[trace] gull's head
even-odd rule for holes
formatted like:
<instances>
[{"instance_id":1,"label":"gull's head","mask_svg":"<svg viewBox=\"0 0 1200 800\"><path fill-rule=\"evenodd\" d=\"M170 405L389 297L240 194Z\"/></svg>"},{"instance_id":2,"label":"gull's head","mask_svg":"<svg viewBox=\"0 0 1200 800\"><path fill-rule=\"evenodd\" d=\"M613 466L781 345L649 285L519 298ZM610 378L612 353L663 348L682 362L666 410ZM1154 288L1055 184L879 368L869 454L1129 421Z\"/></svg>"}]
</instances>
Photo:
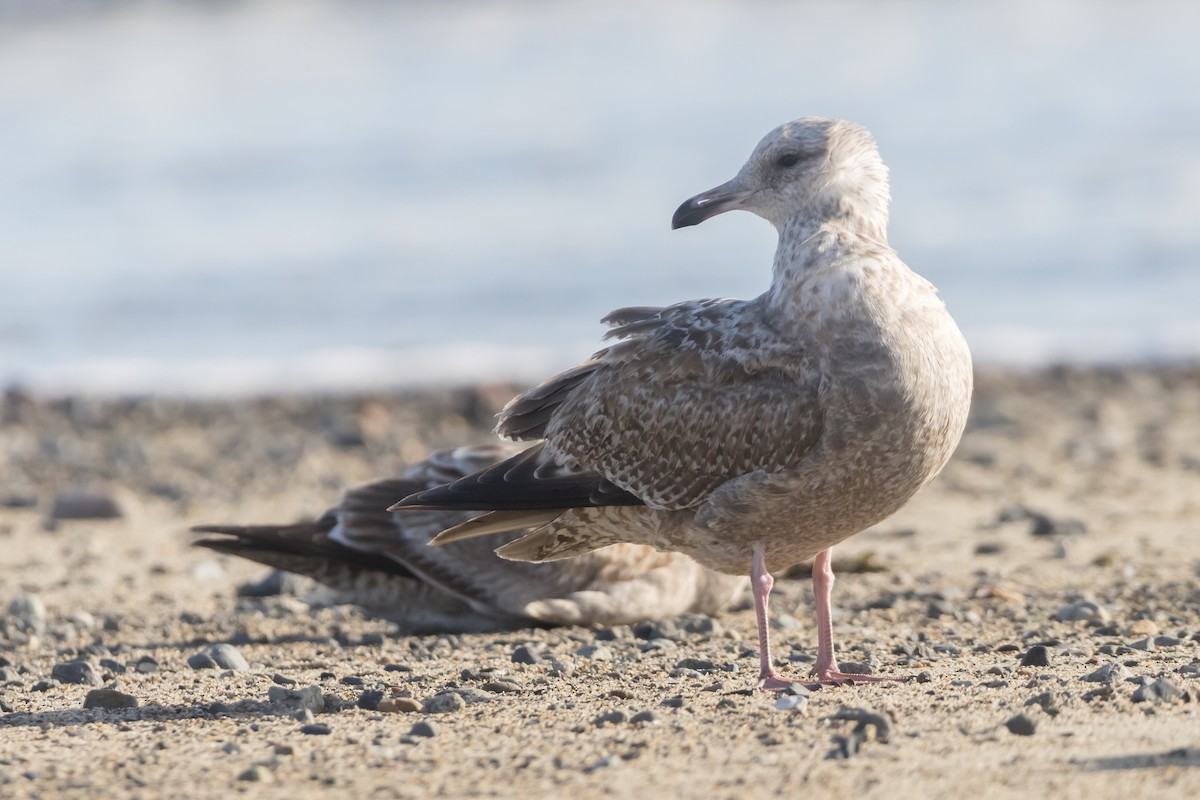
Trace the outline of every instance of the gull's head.
<instances>
[{"instance_id":1,"label":"gull's head","mask_svg":"<svg viewBox=\"0 0 1200 800\"><path fill-rule=\"evenodd\" d=\"M820 222L840 218L882 238L886 228L889 198L887 172L871 134L853 122L820 118L801 118L773 130L761 141L733 180L685 201L674 214L672 228L695 225L727 210L744 209L764 218L780 229L796 218Z\"/></svg>"}]
</instances>

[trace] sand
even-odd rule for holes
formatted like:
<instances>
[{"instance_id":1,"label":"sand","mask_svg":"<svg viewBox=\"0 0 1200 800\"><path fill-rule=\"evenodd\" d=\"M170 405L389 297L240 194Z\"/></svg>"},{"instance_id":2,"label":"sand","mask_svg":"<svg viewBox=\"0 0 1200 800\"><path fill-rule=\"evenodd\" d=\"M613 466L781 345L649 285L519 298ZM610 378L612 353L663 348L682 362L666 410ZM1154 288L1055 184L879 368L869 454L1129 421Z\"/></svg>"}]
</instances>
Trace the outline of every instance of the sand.
<instances>
[{"instance_id":1,"label":"sand","mask_svg":"<svg viewBox=\"0 0 1200 800\"><path fill-rule=\"evenodd\" d=\"M574 628L482 635L406 637L298 581L284 581L283 593L240 598L237 587L261 580L268 569L188 547L188 526L203 522L281 522L322 512L346 485L395 472L431 448L480 440L511 387L347 397L291 397L228 401L45 399L9 392L0 413L0 795L7 797L537 797L891 797L1200 797L1200 367L1129 367L981 373L968 434L944 475L898 516L836 548L835 632L843 660L868 662L878 673L919 675L910 683L829 688L795 699L748 691L757 673L753 614L746 606L719 616L598 630ZM816 651L810 593L802 569L777 584L777 656L799 673ZM232 643L248 662L247 669L194 669L188 659L215 643ZM137 708L84 710L85 697L101 684L136 699ZM51 681L55 665L90 662L75 668L97 686ZM513 651L526 644L544 655L540 664L514 664ZM1083 679L1114 663L1111 683ZM439 714L398 710L422 704L448 709ZM109 512L113 519L66 519ZM1043 655L1047 666L1020 665Z\"/></svg>"}]
</instances>

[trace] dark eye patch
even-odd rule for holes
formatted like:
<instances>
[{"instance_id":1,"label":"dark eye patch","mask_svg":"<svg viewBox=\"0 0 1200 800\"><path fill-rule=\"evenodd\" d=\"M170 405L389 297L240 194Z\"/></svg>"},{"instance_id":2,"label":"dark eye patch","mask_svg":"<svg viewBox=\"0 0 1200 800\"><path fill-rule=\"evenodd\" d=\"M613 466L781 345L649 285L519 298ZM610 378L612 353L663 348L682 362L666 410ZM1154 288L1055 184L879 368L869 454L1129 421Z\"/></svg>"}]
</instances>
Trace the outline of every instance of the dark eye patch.
<instances>
[{"instance_id":1,"label":"dark eye patch","mask_svg":"<svg viewBox=\"0 0 1200 800\"><path fill-rule=\"evenodd\" d=\"M790 168L798 164L803 158L801 154L792 152L793 153L785 153L779 156L776 160L776 165L782 168Z\"/></svg>"}]
</instances>

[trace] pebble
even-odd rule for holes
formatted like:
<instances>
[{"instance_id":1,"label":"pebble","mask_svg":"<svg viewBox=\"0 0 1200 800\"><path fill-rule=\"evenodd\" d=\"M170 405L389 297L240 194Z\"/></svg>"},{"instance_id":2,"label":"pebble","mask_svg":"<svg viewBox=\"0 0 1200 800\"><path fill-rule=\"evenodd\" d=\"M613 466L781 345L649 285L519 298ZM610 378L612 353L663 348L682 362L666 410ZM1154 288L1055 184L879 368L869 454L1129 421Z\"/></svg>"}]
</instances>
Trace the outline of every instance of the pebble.
<instances>
[{"instance_id":1,"label":"pebble","mask_svg":"<svg viewBox=\"0 0 1200 800\"><path fill-rule=\"evenodd\" d=\"M221 668L237 671L246 671L250 669L249 663L235 646L228 644L215 644L205 650L212 660Z\"/></svg>"},{"instance_id":2,"label":"pebble","mask_svg":"<svg viewBox=\"0 0 1200 800\"><path fill-rule=\"evenodd\" d=\"M637 713L629 719L631 723L637 723L656 724L661 722L661 716L652 710L648 710Z\"/></svg>"},{"instance_id":3,"label":"pebble","mask_svg":"<svg viewBox=\"0 0 1200 800\"><path fill-rule=\"evenodd\" d=\"M409 732L409 736L428 738L433 738L436 734L436 730L430 722L424 721L417 721L412 727Z\"/></svg>"},{"instance_id":4,"label":"pebble","mask_svg":"<svg viewBox=\"0 0 1200 800\"><path fill-rule=\"evenodd\" d=\"M602 727L607 724L621 724L630 721L625 711L617 709L600 715L593 720L593 724L598 727Z\"/></svg>"},{"instance_id":5,"label":"pebble","mask_svg":"<svg viewBox=\"0 0 1200 800\"><path fill-rule=\"evenodd\" d=\"M1117 663L1110 663L1101 666L1081 679L1088 682L1096 682L1108 684L1117 683L1127 680L1131 675L1128 669L1122 665Z\"/></svg>"},{"instance_id":6,"label":"pebble","mask_svg":"<svg viewBox=\"0 0 1200 800\"><path fill-rule=\"evenodd\" d=\"M1133 694L1131 700L1136 703L1150 701L1163 704L1170 704L1189 699L1189 695L1182 690L1167 678L1159 678L1153 682L1137 689Z\"/></svg>"},{"instance_id":7,"label":"pebble","mask_svg":"<svg viewBox=\"0 0 1200 800\"><path fill-rule=\"evenodd\" d=\"M804 695L794 694L778 696L773 705L774 710L804 711L807 709L808 697Z\"/></svg>"},{"instance_id":8,"label":"pebble","mask_svg":"<svg viewBox=\"0 0 1200 800\"><path fill-rule=\"evenodd\" d=\"M543 663L544 659L540 653L535 649L527 645L520 645L513 649L511 660L515 663L535 665Z\"/></svg>"},{"instance_id":9,"label":"pebble","mask_svg":"<svg viewBox=\"0 0 1200 800\"><path fill-rule=\"evenodd\" d=\"M104 658L99 661L99 666L103 669L115 675L125 674L127 670L125 666L114 660L109 658Z\"/></svg>"},{"instance_id":10,"label":"pebble","mask_svg":"<svg viewBox=\"0 0 1200 800\"><path fill-rule=\"evenodd\" d=\"M423 713L432 714L450 713L459 711L466 707L466 702L459 694L452 692L445 693L436 695L425 700L422 706Z\"/></svg>"},{"instance_id":11,"label":"pebble","mask_svg":"<svg viewBox=\"0 0 1200 800\"><path fill-rule=\"evenodd\" d=\"M119 691L110 687L106 687L89 691L85 698L83 706L86 709L120 709L137 708L139 703L136 697Z\"/></svg>"},{"instance_id":12,"label":"pebble","mask_svg":"<svg viewBox=\"0 0 1200 800\"><path fill-rule=\"evenodd\" d=\"M684 698L680 695L675 695L661 700L661 705L671 708L682 708L685 704Z\"/></svg>"},{"instance_id":13,"label":"pebble","mask_svg":"<svg viewBox=\"0 0 1200 800\"><path fill-rule=\"evenodd\" d=\"M45 605L36 594L25 593L17 596L8 604L8 614L16 619L20 630L38 634L45 632L47 616Z\"/></svg>"},{"instance_id":14,"label":"pebble","mask_svg":"<svg viewBox=\"0 0 1200 800\"><path fill-rule=\"evenodd\" d=\"M713 662L708 660L693 658L684 658L677 662L674 668L680 670L693 670L697 672L718 672L721 668Z\"/></svg>"},{"instance_id":15,"label":"pebble","mask_svg":"<svg viewBox=\"0 0 1200 800\"><path fill-rule=\"evenodd\" d=\"M78 490L60 491L52 500L49 516L52 520L84 520L115 519L124 516L120 506L111 494L96 491Z\"/></svg>"},{"instance_id":16,"label":"pebble","mask_svg":"<svg viewBox=\"0 0 1200 800\"><path fill-rule=\"evenodd\" d=\"M422 711L422 704L413 698L402 698L391 698L385 699L379 702L375 710L384 713L413 713Z\"/></svg>"},{"instance_id":17,"label":"pebble","mask_svg":"<svg viewBox=\"0 0 1200 800\"><path fill-rule=\"evenodd\" d=\"M1156 636L1160 631L1159 627L1154 620L1143 618L1135 621L1128 626L1127 633L1131 636Z\"/></svg>"},{"instance_id":18,"label":"pebble","mask_svg":"<svg viewBox=\"0 0 1200 800\"><path fill-rule=\"evenodd\" d=\"M136 672L145 674L158 672L159 664L152 656L146 655L138 659L134 666Z\"/></svg>"},{"instance_id":19,"label":"pebble","mask_svg":"<svg viewBox=\"0 0 1200 800\"><path fill-rule=\"evenodd\" d=\"M1029 736L1034 734L1037 726L1035 720L1024 714L1018 714L1005 721L1005 726L1011 734L1022 736Z\"/></svg>"},{"instance_id":20,"label":"pebble","mask_svg":"<svg viewBox=\"0 0 1200 800\"><path fill-rule=\"evenodd\" d=\"M379 690L365 690L359 696L356 703L356 707L366 710L377 710L380 703L384 700L385 696L384 692Z\"/></svg>"},{"instance_id":21,"label":"pebble","mask_svg":"<svg viewBox=\"0 0 1200 800\"><path fill-rule=\"evenodd\" d=\"M71 661L55 665L52 669L51 678L65 684L100 685L104 682L94 666L86 661Z\"/></svg>"},{"instance_id":22,"label":"pebble","mask_svg":"<svg viewBox=\"0 0 1200 800\"><path fill-rule=\"evenodd\" d=\"M1053 619L1057 621L1073 622L1080 621L1096 621L1107 622L1110 618L1109 612L1102 606L1094 602L1086 600L1081 600L1061 607L1053 614Z\"/></svg>"},{"instance_id":23,"label":"pebble","mask_svg":"<svg viewBox=\"0 0 1200 800\"><path fill-rule=\"evenodd\" d=\"M519 684L510 680L494 680L484 684L481 688L485 691L493 693L510 693L521 692L524 688Z\"/></svg>"},{"instance_id":24,"label":"pebble","mask_svg":"<svg viewBox=\"0 0 1200 800\"><path fill-rule=\"evenodd\" d=\"M301 726L300 733L308 735L328 735L332 733L332 729L329 725L322 723L312 723Z\"/></svg>"},{"instance_id":25,"label":"pebble","mask_svg":"<svg viewBox=\"0 0 1200 800\"><path fill-rule=\"evenodd\" d=\"M587 645L576 650L576 655L595 661L610 661L613 657L613 653L611 649L603 645Z\"/></svg>"},{"instance_id":26,"label":"pebble","mask_svg":"<svg viewBox=\"0 0 1200 800\"><path fill-rule=\"evenodd\" d=\"M267 694L269 702L273 703L294 702L299 709L306 710L313 714L325 712L327 704L325 696L319 686L314 685L297 690L288 689L275 685L268 687Z\"/></svg>"},{"instance_id":27,"label":"pebble","mask_svg":"<svg viewBox=\"0 0 1200 800\"><path fill-rule=\"evenodd\" d=\"M1050 665L1050 656L1048 648L1043 645L1033 645L1023 656L1021 662L1021 666L1031 666L1042 667Z\"/></svg>"},{"instance_id":28,"label":"pebble","mask_svg":"<svg viewBox=\"0 0 1200 800\"><path fill-rule=\"evenodd\" d=\"M237 776L237 780L244 781L266 783L270 783L274 781L274 775L269 769L262 765L254 765L243 771Z\"/></svg>"}]
</instances>

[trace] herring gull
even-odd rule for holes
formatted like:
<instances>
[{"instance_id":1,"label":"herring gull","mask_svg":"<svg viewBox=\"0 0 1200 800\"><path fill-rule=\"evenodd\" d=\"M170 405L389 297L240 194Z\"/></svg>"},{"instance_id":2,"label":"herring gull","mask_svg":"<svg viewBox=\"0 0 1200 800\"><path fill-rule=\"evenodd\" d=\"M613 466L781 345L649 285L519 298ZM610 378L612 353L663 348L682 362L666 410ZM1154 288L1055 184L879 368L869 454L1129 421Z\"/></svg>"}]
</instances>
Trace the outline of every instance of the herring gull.
<instances>
[{"instance_id":1,"label":"herring gull","mask_svg":"<svg viewBox=\"0 0 1200 800\"><path fill-rule=\"evenodd\" d=\"M658 552L648 546L629 544L597 551L577 559L540 565L498 559L493 544L480 539L434 549L425 546L435 534L470 517L462 512L395 513L384 510L398 497L465 477L519 451L515 445L483 445L437 452L406 470L402 477L376 481L348 490L338 505L316 520L281 526L198 526L195 532L209 535L194 544L311 577L335 591L341 601L357 603L377 616L390 619L408 633L500 631L536 625L615 625L691 613L715 614L743 593L745 579L707 570L683 554Z\"/></svg>"},{"instance_id":2,"label":"herring gull","mask_svg":"<svg viewBox=\"0 0 1200 800\"><path fill-rule=\"evenodd\" d=\"M902 263L886 241L889 193L886 169L870 134L856 123L804 117L769 132L733 180L684 202L674 214L672 228L687 227L734 208L748 210L773 224L779 235L770 288L753 300L711 299L615 311L606 318L614 344L515 398L500 412L497 432L506 438L539 442L513 457L447 485L407 496L392 508L489 512L437 535L434 545L521 527L532 530L495 551L504 558L540 562L579 556L616 543L636 543L687 554L709 569L750 575L760 642L760 689L784 689L793 682L777 673L770 652L768 612L773 573L812 558L817 625L816 685L888 679L841 672L834 653L831 622L831 547L895 513L943 468L961 437L971 400L972 370L968 347L933 286Z\"/></svg>"}]
</instances>

